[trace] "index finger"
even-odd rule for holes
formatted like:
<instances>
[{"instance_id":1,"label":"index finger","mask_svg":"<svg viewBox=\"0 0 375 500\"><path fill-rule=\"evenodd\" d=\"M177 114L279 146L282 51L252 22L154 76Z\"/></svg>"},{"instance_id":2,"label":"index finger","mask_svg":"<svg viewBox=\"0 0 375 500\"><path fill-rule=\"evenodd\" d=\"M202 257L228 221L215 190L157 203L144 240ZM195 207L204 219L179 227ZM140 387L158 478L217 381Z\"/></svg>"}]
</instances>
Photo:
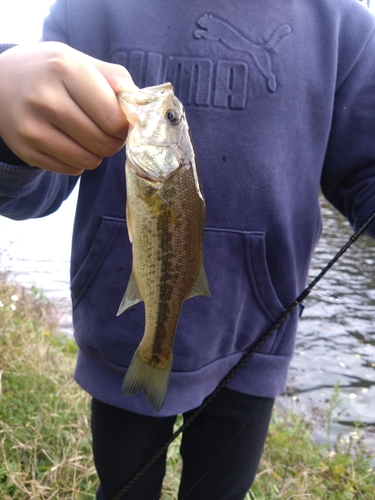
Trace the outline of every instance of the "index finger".
<instances>
[{"instance_id":1,"label":"index finger","mask_svg":"<svg viewBox=\"0 0 375 500\"><path fill-rule=\"evenodd\" d=\"M107 73L111 73L111 68L113 68L113 73L118 79L118 73L122 67L99 61L79 53L79 57L75 59L70 69L61 80L70 96L77 104L97 125L101 129L106 133L112 136L125 140L127 133L127 120L119 105L115 92L104 75L97 66L101 68L106 65ZM128 73L123 67L124 81L128 78Z\"/></svg>"}]
</instances>

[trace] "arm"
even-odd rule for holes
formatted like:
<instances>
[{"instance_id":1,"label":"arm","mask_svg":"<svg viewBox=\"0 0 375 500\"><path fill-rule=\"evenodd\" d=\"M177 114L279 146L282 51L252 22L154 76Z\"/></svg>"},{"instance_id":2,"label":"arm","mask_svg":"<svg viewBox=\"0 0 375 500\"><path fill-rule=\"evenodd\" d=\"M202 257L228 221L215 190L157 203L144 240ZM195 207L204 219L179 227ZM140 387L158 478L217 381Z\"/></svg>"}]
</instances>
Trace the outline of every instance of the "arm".
<instances>
[{"instance_id":1,"label":"arm","mask_svg":"<svg viewBox=\"0 0 375 500\"><path fill-rule=\"evenodd\" d=\"M331 130L322 178L322 189L325 196L349 221L355 229L359 228L375 210L375 66L374 62L375 46L375 27L350 71L339 84L335 97L334 110ZM375 229L374 224L368 233L375 238Z\"/></svg>"},{"instance_id":2,"label":"arm","mask_svg":"<svg viewBox=\"0 0 375 500\"><path fill-rule=\"evenodd\" d=\"M122 67L96 60L61 43L43 42L30 47L13 47L0 54L0 136L2 140L0 147L0 214L17 219L42 216L54 211L70 193L79 175L85 170L92 170L99 166L103 158L114 154L123 146L127 131L127 121L118 104L116 93L127 87L134 86L127 71Z\"/></svg>"}]
</instances>

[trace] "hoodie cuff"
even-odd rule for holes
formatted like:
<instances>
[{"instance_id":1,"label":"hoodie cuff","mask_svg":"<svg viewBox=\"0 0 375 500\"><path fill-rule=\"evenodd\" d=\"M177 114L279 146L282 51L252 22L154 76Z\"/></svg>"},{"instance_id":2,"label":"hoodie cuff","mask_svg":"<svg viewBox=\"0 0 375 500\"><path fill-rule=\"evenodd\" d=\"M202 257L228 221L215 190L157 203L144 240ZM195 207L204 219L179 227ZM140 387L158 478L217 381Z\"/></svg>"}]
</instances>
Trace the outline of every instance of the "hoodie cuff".
<instances>
[{"instance_id":1,"label":"hoodie cuff","mask_svg":"<svg viewBox=\"0 0 375 500\"><path fill-rule=\"evenodd\" d=\"M36 167L12 165L0 162L0 196L5 196L11 198L16 198L30 194L35 189L40 178L43 174L43 170Z\"/></svg>"},{"instance_id":2,"label":"hoodie cuff","mask_svg":"<svg viewBox=\"0 0 375 500\"><path fill-rule=\"evenodd\" d=\"M0 53L1 53L15 46L16 44L0 43Z\"/></svg>"}]
</instances>

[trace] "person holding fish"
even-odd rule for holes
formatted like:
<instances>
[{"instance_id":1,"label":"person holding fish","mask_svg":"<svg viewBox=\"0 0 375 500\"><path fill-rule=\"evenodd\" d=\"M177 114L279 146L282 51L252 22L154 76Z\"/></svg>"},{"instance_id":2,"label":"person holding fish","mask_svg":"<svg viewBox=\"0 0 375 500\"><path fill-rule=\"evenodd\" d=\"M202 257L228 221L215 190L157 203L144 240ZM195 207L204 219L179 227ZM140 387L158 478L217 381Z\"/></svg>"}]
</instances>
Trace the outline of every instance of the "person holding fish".
<instances>
[{"instance_id":1,"label":"person holding fish","mask_svg":"<svg viewBox=\"0 0 375 500\"><path fill-rule=\"evenodd\" d=\"M134 0L57 0L44 24L43 43L25 47L0 46L0 214L17 220L45 216L58 209L80 179L71 258L71 284L75 337L79 348L75 379L92 397L92 425L94 458L100 481L97 500L126 499L157 500L161 493L166 454L122 495L121 490L171 436L177 414L187 420L198 407L203 409L184 432L181 447L183 462L179 499L243 500L254 479L264 446L275 397L285 390L288 368L293 352L299 314L296 309L255 351L252 357L207 406L200 406L232 368L257 344L304 288L312 254L321 232L319 190L358 229L375 209L375 18L355 0L198 2ZM375 238L374 226L367 232Z\"/></svg>"}]
</instances>

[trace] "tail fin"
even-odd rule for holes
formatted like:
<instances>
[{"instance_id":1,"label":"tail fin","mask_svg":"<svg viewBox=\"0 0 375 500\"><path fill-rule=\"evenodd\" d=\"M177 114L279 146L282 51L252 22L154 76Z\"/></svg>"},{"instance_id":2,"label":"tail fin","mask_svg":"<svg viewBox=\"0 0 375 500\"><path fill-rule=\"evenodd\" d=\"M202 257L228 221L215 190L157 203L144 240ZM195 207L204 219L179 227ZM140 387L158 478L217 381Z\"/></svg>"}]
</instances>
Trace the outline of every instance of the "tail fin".
<instances>
[{"instance_id":1,"label":"tail fin","mask_svg":"<svg viewBox=\"0 0 375 500\"><path fill-rule=\"evenodd\" d=\"M122 388L125 395L130 396L142 391L147 398L150 404L155 411L159 411L163 406L165 400L167 388L173 360L171 355L167 365L160 368L156 362L152 361L148 362L143 360L140 354L140 349L138 347L131 361L123 381Z\"/></svg>"}]
</instances>

